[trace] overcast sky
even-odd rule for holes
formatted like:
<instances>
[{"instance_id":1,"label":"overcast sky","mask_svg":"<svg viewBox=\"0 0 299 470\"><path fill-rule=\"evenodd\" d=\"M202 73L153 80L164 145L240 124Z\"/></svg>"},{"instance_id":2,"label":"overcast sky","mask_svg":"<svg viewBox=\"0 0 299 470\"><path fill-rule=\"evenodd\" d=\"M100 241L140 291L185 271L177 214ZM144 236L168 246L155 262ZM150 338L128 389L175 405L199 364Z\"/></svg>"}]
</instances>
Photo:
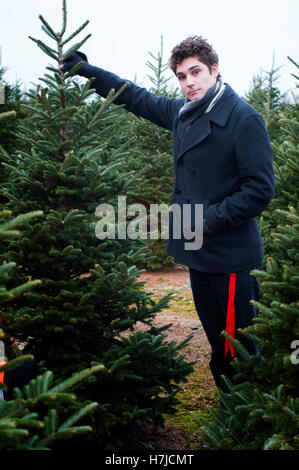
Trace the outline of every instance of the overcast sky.
<instances>
[{"instance_id":1,"label":"overcast sky","mask_svg":"<svg viewBox=\"0 0 299 470\"><path fill-rule=\"evenodd\" d=\"M275 53L275 66L283 66L279 72L280 78L278 85L282 93L294 87L295 79L289 74L296 73L294 66L287 60L288 55L298 62L299 0L189 0L67 0L68 16L67 37L87 19L91 22L80 34L75 42L91 32L91 37L81 50L86 53L91 64L105 68L129 80L137 79L137 83L148 87L147 75L149 71L145 64L150 59L148 52L157 53L160 47L160 36L164 38L164 61L167 62L173 46L189 35L201 35L211 43L219 56L219 68L224 81L228 83L241 95L248 91L253 77L262 70L271 70L273 53ZM28 90L32 83L38 83L38 79L46 72L45 67L52 61L27 37L30 35L54 47L55 43L41 30L41 23L37 15L42 14L55 31L60 31L62 22L62 0L0 0L0 46L2 46L2 66L9 68L4 77L9 83L14 83L18 78Z\"/></svg>"}]
</instances>

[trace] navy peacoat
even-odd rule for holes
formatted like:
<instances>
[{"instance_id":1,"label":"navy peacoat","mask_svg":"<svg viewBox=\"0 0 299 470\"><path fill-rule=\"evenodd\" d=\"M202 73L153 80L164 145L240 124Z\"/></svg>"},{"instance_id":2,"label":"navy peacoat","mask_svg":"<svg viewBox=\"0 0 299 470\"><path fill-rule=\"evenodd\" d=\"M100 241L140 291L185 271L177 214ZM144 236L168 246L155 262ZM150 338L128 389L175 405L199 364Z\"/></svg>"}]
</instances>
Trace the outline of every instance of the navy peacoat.
<instances>
[{"instance_id":1,"label":"navy peacoat","mask_svg":"<svg viewBox=\"0 0 299 470\"><path fill-rule=\"evenodd\" d=\"M261 265L263 260L262 240L256 218L265 210L274 194L274 180L273 157L268 134L263 120L260 114L236 94L228 84L220 98L209 112L196 119L191 126L185 128L177 115L185 100L155 95L129 81L129 87L116 99L116 104L123 104L127 110L173 132L175 180L172 203L177 204L181 207L185 204L203 204L204 227L203 244L199 250L187 250L185 243L191 240L174 239L171 235L167 242L167 250L176 262L204 272L232 272ZM112 73L86 63L80 68L80 75L90 78L95 76L94 87L99 95L106 97L111 88L118 90L126 81Z\"/></svg>"}]
</instances>

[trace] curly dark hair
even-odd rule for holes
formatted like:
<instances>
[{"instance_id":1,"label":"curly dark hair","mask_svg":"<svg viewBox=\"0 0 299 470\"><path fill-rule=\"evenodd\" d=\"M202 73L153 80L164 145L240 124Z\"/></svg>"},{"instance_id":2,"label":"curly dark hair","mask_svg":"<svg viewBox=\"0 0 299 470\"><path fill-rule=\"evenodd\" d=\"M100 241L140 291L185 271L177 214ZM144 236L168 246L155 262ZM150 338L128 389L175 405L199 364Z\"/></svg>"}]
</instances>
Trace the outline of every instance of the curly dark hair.
<instances>
[{"instance_id":1,"label":"curly dark hair","mask_svg":"<svg viewBox=\"0 0 299 470\"><path fill-rule=\"evenodd\" d=\"M190 36L177 45L172 49L171 55L169 61L169 65L172 71L176 74L176 67L186 58L194 56L197 56L199 60L203 63L208 66L210 73L211 73L213 64L218 64L218 55L213 49L211 45L206 42L208 41L200 36Z\"/></svg>"}]
</instances>

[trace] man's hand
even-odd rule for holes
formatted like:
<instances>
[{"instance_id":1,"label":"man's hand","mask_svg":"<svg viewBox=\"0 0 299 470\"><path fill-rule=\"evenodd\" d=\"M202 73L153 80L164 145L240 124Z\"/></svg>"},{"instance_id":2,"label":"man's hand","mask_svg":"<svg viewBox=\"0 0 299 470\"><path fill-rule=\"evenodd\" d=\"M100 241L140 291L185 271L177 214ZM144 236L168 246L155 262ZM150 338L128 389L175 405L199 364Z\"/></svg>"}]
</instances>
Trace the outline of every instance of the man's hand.
<instances>
[{"instance_id":1,"label":"man's hand","mask_svg":"<svg viewBox=\"0 0 299 470\"><path fill-rule=\"evenodd\" d=\"M74 66L83 60L84 62L88 63L88 61L87 56L83 53L79 51L77 51L66 59L63 63L63 64L59 66L59 69L63 71L63 72L67 72L71 70ZM80 72L84 64L82 64L82 65L77 72L80 76Z\"/></svg>"}]
</instances>

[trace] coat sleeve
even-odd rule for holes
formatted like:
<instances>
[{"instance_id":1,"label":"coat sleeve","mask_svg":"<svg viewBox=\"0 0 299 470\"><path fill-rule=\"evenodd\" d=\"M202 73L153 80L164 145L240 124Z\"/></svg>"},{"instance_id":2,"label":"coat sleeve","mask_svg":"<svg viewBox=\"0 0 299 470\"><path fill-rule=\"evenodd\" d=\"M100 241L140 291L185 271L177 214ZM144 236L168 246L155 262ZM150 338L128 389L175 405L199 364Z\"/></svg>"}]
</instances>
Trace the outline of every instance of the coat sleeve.
<instances>
[{"instance_id":1,"label":"coat sleeve","mask_svg":"<svg viewBox=\"0 0 299 470\"><path fill-rule=\"evenodd\" d=\"M86 63L79 74L87 78L95 78L93 86L98 94L105 98L112 88L117 91L127 82L129 83L128 87L124 90L114 102L115 104L124 105L127 110L156 124L161 127L172 130L174 125L174 121L179 109L183 103L183 99L178 99L161 96L157 96L144 88L138 86L128 80L125 80L110 72L98 67L92 66Z\"/></svg>"},{"instance_id":2,"label":"coat sleeve","mask_svg":"<svg viewBox=\"0 0 299 470\"><path fill-rule=\"evenodd\" d=\"M222 202L214 204L208 207L205 215L206 233L215 233L221 231L227 224L237 226L245 220L256 217L264 211L270 202L274 194L275 181L274 178L273 157L269 137L262 117L258 113L247 117L242 121L236 132L235 141L235 151L237 166L241 183L237 191L225 198Z\"/></svg>"}]
</instances>

